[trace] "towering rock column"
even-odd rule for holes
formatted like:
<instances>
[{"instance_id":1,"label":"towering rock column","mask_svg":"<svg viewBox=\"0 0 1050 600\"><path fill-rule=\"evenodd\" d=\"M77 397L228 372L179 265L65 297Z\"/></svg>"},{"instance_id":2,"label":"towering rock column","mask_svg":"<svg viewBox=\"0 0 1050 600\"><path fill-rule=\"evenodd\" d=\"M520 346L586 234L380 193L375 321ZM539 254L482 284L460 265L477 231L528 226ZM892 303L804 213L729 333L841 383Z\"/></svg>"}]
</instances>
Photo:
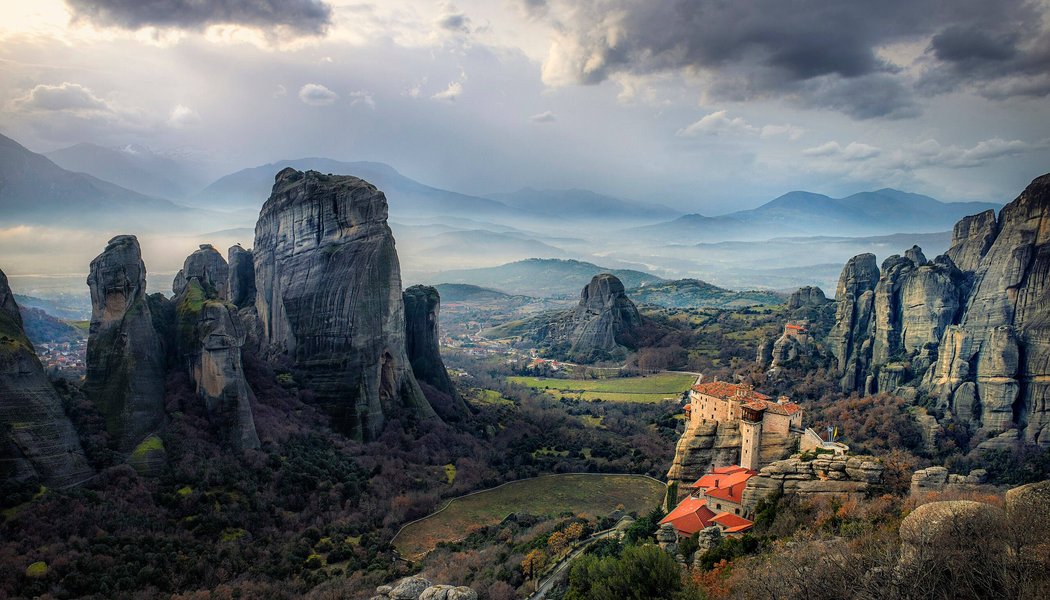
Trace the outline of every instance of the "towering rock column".
<instances>
[{"instance_id":1,"label":"towering rock column","mask_svg":"<svg viewBox=\"0 0 1050 600\"><path fill-rule=\"evenodd\" d=\"M48 380L31 343L25 334L21 315L4 273L0 270L0 480L37 478L47 486L62 487L76 484L90 478L93 472L86 459L76 432L63 410L61 400Z\"/></svg>"},{"instance_id":2,"label":"towering rock column","mask_svg":"<svg viewBox=\"0 0 1050 600\"><path fill-rule=\"evenodd\" d=\"M879 272L874 254L861 254L849 260L840 275L835 297L837 304L835 324L828 336L829 349L836 358L842 375L840 386L845 392L863 388L866 375L871 361L872 345L871 339L874 323L874 309L875 287L879 280Z\"/></svg>"},{"instance_id":3,"label":"towering rock column","mask_svg":"<svg viewBox=\"0 0 1050 600\"><path fill-rule=\"evenodd\" d=\"M271 196L263 206L257 226L254 248L257 311L264 341L271 355L287 355L341 428L359 438L375 438L389 418L428 418L436 415L416 382L405 348L405 318L399 264L387 217L387 198L372 185L356 177L324 175L314 171L301 172L289 167L277 174Z\"/></svg>"},{"instance_id":4,"label":"towering rock column","mask_svg":"<svg viewBox=\"0 0 1050 600\"><path fill-rule=\"evenodd\" d=\"M440 297L437 289L429 286L417 285L404 290L403 296L405 307L406 335L406 345L407 353L417 380L428 384L447 397L447 401L441 402L430 399L434 408L443 419L457 419L466 416L469 412L467 405L457 393L440 356L439 343L439 321Z\"/></svg>"},{"instance_id":5,"label":"towering rock column","mask_svg":"<svg viewBox=\"0 0 1050 600\"><path fill-rule=\"evenodd\" d=\"M84 391L104 415L107 428L123 452L130 452L150 434L158 430L164 421L164 384L166 373L166 355L162 338L154 328L152 314L145 294L146 272L137 238L131 235L121 235L111 239L102 253L91 262L88 280L92 302L92 313L87 350L87 365Z\"/></svg>"},{"instance_id":6,"label":"towering rock column","mask_svg":"<svg viewBox=\"0 0 1050 600\"><path fill-rule=\"evenodd\" d=\"M223 300L222 292L226 290L228 267L221 254L209 245L203 245L186 259L180 288L175 298L177 327L177 351L196 385L197 396L203 401L208 417L225 445L236 450L259 447L260 443L256 430L251 405L253 394L244 377L241 349L245 341L245 330L237 315L236 306ZM177 279L173 287L178 288L181 282ZM212 282L222 282L221 287Z\"/></svg>"}]
</instances>

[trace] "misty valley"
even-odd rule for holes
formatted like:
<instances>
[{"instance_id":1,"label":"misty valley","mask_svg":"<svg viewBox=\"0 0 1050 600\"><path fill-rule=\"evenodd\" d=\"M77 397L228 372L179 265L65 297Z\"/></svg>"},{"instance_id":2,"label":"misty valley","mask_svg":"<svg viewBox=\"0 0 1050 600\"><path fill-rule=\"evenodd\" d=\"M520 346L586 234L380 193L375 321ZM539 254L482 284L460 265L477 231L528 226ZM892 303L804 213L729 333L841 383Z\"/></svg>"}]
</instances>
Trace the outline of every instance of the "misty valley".
<instances>
[{"instance_id":1,"label":"misty valley","mask_svg":"<svg viewBox=\"0 0 1050 600\"><path fill-rule=\"evenodd\" d=\"M491 600L1038 600L1050 598L1050 13L1046 1L864 3L678 0L544 0L358 3L347 0L14 0L0 5L0 341L0 600L128 599Z\"/></svg>"}]
</instances>

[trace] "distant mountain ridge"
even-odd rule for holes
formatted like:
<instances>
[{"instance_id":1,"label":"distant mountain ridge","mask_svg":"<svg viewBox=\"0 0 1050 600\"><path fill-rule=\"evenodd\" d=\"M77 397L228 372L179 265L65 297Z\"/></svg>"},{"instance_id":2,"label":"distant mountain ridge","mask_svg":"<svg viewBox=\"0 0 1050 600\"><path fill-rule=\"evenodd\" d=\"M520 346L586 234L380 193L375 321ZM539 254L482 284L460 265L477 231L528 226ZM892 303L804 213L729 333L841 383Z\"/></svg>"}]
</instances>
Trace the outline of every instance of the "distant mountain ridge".
<instances>
[{"instance_id":1,"label":"distant mountain ridge","mask_svg":"<svg viewBox=\"0 0 1050 600\"><path fill-rule=\"evenodd\" d=\"M121 148L109 148L89 143L80 143L73 146L42 154L59 166L70 171L87 174L149 196L178 200L198 192L208 181L200 172L200 166L150 151L146 148L131 145Z\"/></svg>"},{"instance_id":2,"label":"distant mountain ridge","mask_svg":"<svg viewBox=\"0 0 1050 600\"><path fill-rule=\"evenodd\" d=\"M387 196L392 219L398 216L421 217L450 215L473 218L514 215L516 211L496 201L431 187L408 178L387 164L367 161L347 162L318 157L279 161L265 165L241 170L218 179L195 196L194 203L215 203L226 208L259 208L269 195L274 174L288 167L303 171L314 170L324 173L351 175L365 180L374 185Z\"/></svg>"},{"instance_id":3,"label":"distant mountain ridge","mask_svg":"<svg viewBox=\"0 0 1050 600\"><path fill-rule=\"evenodd\" d=\"M625 233L646 239L659 240L679 239L683 242L756 241L782 237L828 234L857 236L949 230L962 217L988 210L996 210L1001 206L987 202L944 203L928 196L885 188L875 191L858 193L839 199L811 192L793 191L778 197L757 208L714 217L697 214L688 214L667 222L628 229Z\"/></svg>"},{"instance_id":4,"label":"distant mountain ridge","mask_svg":"<svg viewBox=\"0 0 1050 600\"><path fill-rule=\"evenodd\" d=\"M0 223L52 225L56 224L95 225L118 220L126 225L131 221L145 222L159 218L190 217L190 211L167 200L144 195L83 173L76 173L65 170L43 155L32 152L8 137L0 135Z\"/></svg>"},{"instance_id":5,"label":"distant mountain ridge","mask_svg":"<svg viewBox=\"0 0 1050 600\"><path fill-rule=\"evenodd\" d=\"M494 267L452 270L434 274L433 280L448 283L464 283L497 290L510 294L540 297L563 296L575 296L595 275L606 273L614 275L628 288L635 288L647 284L661 282L665 280L653 274L631 269L612 269L599 266L592 263L575 260L531 258Z\"/></svg>"},{"instance_id":6,"label":"distant mountain ridge","mask_svg":"<svg viewBox=\"0 0 1050 600\"><path fill-rule=\"evenodd\" d=\"M632 201L605 195L582 189L552 189L540 190L529 188L524 188L515 192L492 194L485 196L514 208L530 212L567 218L608 218L625 220L642 219L649 221L673 218L681 215L682 211L656 203Z\"/></svg>"}]
</instances>

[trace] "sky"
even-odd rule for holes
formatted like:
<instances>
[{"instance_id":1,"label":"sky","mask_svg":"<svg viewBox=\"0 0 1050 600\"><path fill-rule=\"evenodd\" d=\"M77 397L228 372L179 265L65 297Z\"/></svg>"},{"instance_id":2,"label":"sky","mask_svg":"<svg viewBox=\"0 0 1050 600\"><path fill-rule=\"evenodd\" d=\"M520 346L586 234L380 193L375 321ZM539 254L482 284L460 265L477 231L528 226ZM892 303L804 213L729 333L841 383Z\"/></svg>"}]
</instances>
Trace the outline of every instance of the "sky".
<instances>
[{"instance_id":1,"label":"sky","mask_svg":"<svg viewBox=\"0 0 1050 600\"><path fill-rule=\"evenodd\" d=\"M135 144L197 161L213 176L286 158L315 156L386 162L417 181L474 195L532 188L581 188L712 215L753 206L798 188L837 196L890 186L949 200L1009 201L1033 178L1050 170L1050 0L732 0L494 0L346 2L339 0L5 0L0 6L0 132L41 153L85 141L113 147Z\"/></svg>"}]
</instances>

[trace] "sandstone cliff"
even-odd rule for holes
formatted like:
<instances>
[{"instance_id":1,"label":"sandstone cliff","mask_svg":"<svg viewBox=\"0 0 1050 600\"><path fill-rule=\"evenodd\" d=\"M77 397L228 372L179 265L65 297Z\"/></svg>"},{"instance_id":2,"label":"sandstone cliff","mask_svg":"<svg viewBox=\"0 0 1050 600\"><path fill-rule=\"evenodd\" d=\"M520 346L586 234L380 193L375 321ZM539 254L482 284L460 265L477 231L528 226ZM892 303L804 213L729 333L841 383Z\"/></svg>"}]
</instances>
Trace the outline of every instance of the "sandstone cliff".
<instances>
[{"instance_id":1,"label":"sandstone cliff","mask_svg":"<svg viewBox=\"0 0 1050 600\"><path fill-rule=\"evenodd\" d=\"M426 383L440 394L428 394L428 399L435 410L442 419L453 420L462 418L469 414L469 409L464 401L458 394L440 356L439 343L439 324L440 296L437 289L429 286L417 285L403 291L405 310L406 336L406 350L413 372L420 383Z\"/></svg>"},{"instance_id":2,"label":"sandstone cliff","mask_svg":"<svg viewBox=\"0 0 1050 600\"><path fill-rule=\"evenodd\" d=\"M91 262L88 280L92 302L92 312L87 349L87 365L84 391L105 417L107 429L123 452L130 452L149 435L159 429L164 421L164 384L166 372L166 349L161 336L155 328L153 316L145 293L146 273L137 239L130 235L121 235L110 240L105 250Z\"/></svg>"},{"instance_id":3,"label":"sandstone cliff","mask_svg":"<svg viewBox=\"0 0 1050 600\"><path fill-rule=\"evenodd\" d=\"M295 366L306 384L316 391L318 400L332 413L338 426L358 438L374 438L390 418L434 417L434 413L415 380L405 349L405 322L399 263L387 218L388 209L385 195L370 184L356 177L324 175L314 171L301 172L288 167L277 174L271 195L262 208L256 228L254 251L256 304L263 342L270 356L286 356Z\"/></svg>"},{"instance_id":4,"label":"sandstone cliff","mask_svg":"<svg viewBox=\"0 0 1050 600\"><path fill-rule=\"evenodd\" d=\"M742 505L752 512L760 500L774 494L795 495L809 499L825 496L860 499L864 498L870 487L881 485L884 467L879 459L867 456L850 456L820 457L807 461L796 455L790 458L774 462L762 468L757 475L749 479L742 495Z\"/></svg>"},{"instance_id":5,"label":"sandstone cliff","mask_svg":"<svg viewBox=\"0 0 1050 600\"><path fill-rule=\"evenodd\" d=\"M1018 198L1002 209L997 220L991 211L963 219L954 227L952 247L945 254L928 263L916 247L906 257L892 256L884 262L876 283L872 283L874 259L870 254L853 258L843 271L836 295L837 313L829 344L842 372L841 384L844 391L890 391L909 383L936 399L942 418L951 418L971 427L982 440L1016 428L1025 442L1050 445L1050 305L1045 301L1050 295L1050 174L1036 179Z\"/></svg>"},{"instance_id":6,"label":"sandstone cliff","mask_svg":"<svg viewBox=\"0 0 1050 600\"><path fill-rule=\"evenodd\" d=\"M228 264L211 245L203 245L186 259L184 267L174 285L179 290L174 300L176 315L176 347L180 360L189 372L209 419L224 445L237 450L260 447L251 407L252 392L244 376L241 351L246 335L244 327L238 318L236 305L225 301L222 295L227 289Z\"/></svg>"},{"instance_id":7,"label":"sandstone cliff","mask_svg":"<svg viewBox=\"0 0 1050 600\"><path fill-rule=\"evenodd\" d=\"M32 346L25 334L21 315L8 284L6 275L0 270L0 480L38 478L45 486L62 487L81 482L91 477L92 470L86 459L76 432L63 410L61 400L48 380Z\"/></svg>"}]
</instances>

